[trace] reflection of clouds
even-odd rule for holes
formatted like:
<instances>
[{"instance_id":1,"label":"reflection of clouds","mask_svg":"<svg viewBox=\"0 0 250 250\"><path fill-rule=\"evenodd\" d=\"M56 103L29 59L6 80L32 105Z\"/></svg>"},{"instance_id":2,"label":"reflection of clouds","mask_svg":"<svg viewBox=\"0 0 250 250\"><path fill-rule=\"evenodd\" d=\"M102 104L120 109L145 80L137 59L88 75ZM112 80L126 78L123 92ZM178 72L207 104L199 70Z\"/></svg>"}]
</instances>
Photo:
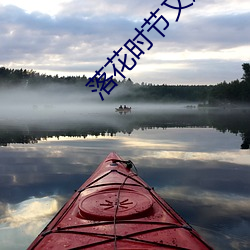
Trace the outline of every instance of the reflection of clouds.
<instances>
[{"instance_id":1,"label":"reflection of clouds","mask_svg":"<svg viewBox=\"0 0 250 250\"><path fill-rule=\"evenodd\" d=\"M55 197L44 197L42 198L33 198L14 205L10 204L6 205L5 216L0 219L0 223L8 226L12 228L19 227L25 225L25 232L28 234L34 234L33 228L37 227L37 223L42 221L43 217L45 219L49 217L57 212L59 208L58 206L58 202Z\"/></svg>"},{"instance_id":2,"label":"reflection of clouds","mask_svg":"<svg viewBox=\"0 0 250 250\"><path fill-rule=\"evenodd\" d=\"M225 215L232 214L236 215L245 214L249 214L250 208L250 198L248 197L232 194L228 194L216 192L203 191L199 189L196 191L190 188L186 187L165 187L161 188L157 188L157 193L167 200L172 199L183 201L189 203L198 204L202 206L211 206L209 207L216 206L221 208L217 212L216 216L224 214Z\"/></svg>"},{"instance_id":3,"label":"reflection of clouds","mask_svg":"<svg viewBox=\"0 0 250 250\"><path fill-rule=\"evenodd\" d=\"M156 158L163 159L178 159L189 160L210 161L218 161L231 163L244 165L249 166L250 158L249 152L247 151L238 150L236 151L230 151L232 152L226 151L222 151L214 153L215 152L186 152L170 151L166 151L154 152L152 156Z\"/></svg>"},{"instance_id":4,"label":"reflection of clouds","mask_svg":"<svg viewBox=\"0 0 250 250\"><path fill-rule=\"evenodd\" d=\"M6 209L6 205L7 207L6 203L0 202L0 220L1 222L1 218L4 216Z\"/></svg>"},{"instance_id":5,"label":"reflection of clouds","mask_svg":"<svg viewBox=\"0 0 250 250\"><path fill-rule=\"evenodd\" d=\"M244 238L235 236L240 232L249 232L250 230L250 225L242 226L240 223L239 226L235 225L232 229L234 230L225 233L205 228L197 226L193 226L199 233L207 242L211 243L215 250L216 249L224 250L225 249L229 250L230 249L235 250L250 249L250 242L249 237ZM236 232L236 234L233 233Z\"/></svg>"},{"instance_id":6,"label":"reflection of clouds","mask_svg":"<svg viewBox=\"0 0 250 250\"><path fill-rule=\"evenodd\" d=\"M216 192L203 191L199 189L193 189L189 187L164 187L162 188L157 188L157 193L173 206L187 221L193 225L206 241L211 243L214 249L250 249L250 222L249 224L250 216L249 212L250 210L250 197L232 194Z\"/></svg>"},{"instance_id":7,"label":"reflection of clouds","mask_svg":"<svg viewBox=\"0 0 250 250\"><path fill-rule=\"evenodd\" d=\"M124 145L128 147L140 147L144 149L162 149L160 150L167 149L171 150L176 149L184 149L185 147L186 146L182 145L172 142L173 143L167 142L157 143L157 141L153 141L141 139L139 141L138 138L135 142L134 138L126 138L123 142Z\"/></svg>"},{"instance_id":8,"label":"reflection of clouds","mask_svg":"<svg viewBox=\"0 0 250 250\"><path fill-rule=\"evenodd\" d=\"M161 128L157 129L151 128L153 129L143 130L144 129L133 130L132 136L125 136L118 132L116 136L117 136L121 144L130 147L136 147L140 146L144 149L152 149L155 151L161 150L176 151L178 148L178 151L193 152L217 152L223 150L225 151L234 149L236 145L240 145L242 141L240 136L236 136L228 132L222 133L212 128L190 128L187 127L183 128L169 128L163 129Z\"/></svg>"},{"instance_id":9,"label":"reflection of clouds","mask_svg":"<svg viewBox=\"0 0 250 250\"><path fill-rule=\"evenodd\" d=\"M133 136L125 136L117 133L117 143L119 143L123 146L129 148L133 148L139 153L134 157L138 158L149 157L159 159L179 159L188 160L211 161L218 161L245 165L249 166L250 158L248 151L236 150L231 149L234 144L240 143L241 139L229 133L222 133L210 128L169 128L165 130L157 129L152 129L149 133L142 130L133 131ZM141 153L138 152L139 149Z\"/></svg>"},{"instance_id":10,"label":"reflection of clouds","mask_svg":"<svg viewBox=\"0 0 250 250\"><path fill-rule=\"evenodd\" d=\"M4 215L0 219L0 235L1 249L9 249L13 250L20 249L25 249L43 229L47 223L51 220L53 215L58 211L60 206L62 202L61 197L52 196L50 197L36 198L32 198L15 205L11 204L4 204Z\"/></svg>"}]
</instances>

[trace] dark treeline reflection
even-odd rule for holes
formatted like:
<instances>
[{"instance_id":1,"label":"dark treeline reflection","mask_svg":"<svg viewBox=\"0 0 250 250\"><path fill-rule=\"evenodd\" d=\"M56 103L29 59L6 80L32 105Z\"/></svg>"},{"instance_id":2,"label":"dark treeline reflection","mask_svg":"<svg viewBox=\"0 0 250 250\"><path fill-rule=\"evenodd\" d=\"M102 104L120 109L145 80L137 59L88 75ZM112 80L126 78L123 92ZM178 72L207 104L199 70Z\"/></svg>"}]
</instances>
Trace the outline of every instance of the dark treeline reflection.
<instances>
[{"instance_id":1,"label":"dark treeline reflection","mask_svg":"<svg viewBox=\"0 0 250 250\"><path fill-rule=\"evenodd\" d=\"M225 109L211 110L206 109L180 110L163 110L157 112L147 111L142 111L135 110L128 114L111 113L105 114L100 113L92 115L96 117L93 119L76 118L61 122L56 120L57 119L29 124L25 123L17 124L0 123L0 146L7 146L12 143L37 143L39 140L54 137L66 136L71 137L87 137L88 135L101 136L113 136L117 133L121 133L131 134L135 130L142 129L161 128L165 129L174 127L178 128L193 127L207 127L214 128L224 133L224 132L228 131L234 134L239 134L242 138L242 143L238 148L245 149L249 149L250 143L250 109L245 109L229 110Z\"/></svg>"}]
</instances>

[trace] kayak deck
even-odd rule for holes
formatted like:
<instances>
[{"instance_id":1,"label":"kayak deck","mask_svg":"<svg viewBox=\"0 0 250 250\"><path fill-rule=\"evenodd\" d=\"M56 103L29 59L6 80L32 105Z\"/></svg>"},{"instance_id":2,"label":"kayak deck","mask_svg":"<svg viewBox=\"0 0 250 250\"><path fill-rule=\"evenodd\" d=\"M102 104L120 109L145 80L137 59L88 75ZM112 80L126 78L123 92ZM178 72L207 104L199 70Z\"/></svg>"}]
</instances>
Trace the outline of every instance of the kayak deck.
<instances>
[{"instance_id":1,"label":"kayak deck","mask_svg":"<svg viewBox=\"0 0 250 250\"><path fill-rule=\"evenodd\" d=\"M186 222L150 187L134 172L130 168L134 165L129 161L123 161L116 153L110 153L93 174L75 193L72 197L38 236L28 249L122 249L151 249L213 249L204 242L196 231Z\"/></svg>"}]
</instances>

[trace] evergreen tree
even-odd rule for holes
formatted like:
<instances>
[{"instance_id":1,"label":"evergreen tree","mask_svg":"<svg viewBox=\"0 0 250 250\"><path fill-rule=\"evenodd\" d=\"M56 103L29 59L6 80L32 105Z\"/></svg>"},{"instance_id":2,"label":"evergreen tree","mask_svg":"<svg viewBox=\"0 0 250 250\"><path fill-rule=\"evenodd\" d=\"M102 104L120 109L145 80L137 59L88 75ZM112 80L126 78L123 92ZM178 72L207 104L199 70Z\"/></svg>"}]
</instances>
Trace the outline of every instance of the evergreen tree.
<instances>
[{"instance_id":1,"label":"evergreen tree","mask_svg":"<svg viewBox=\"0 0 250 250\"><path fill-rule=\"evenodd\" d=\"M244 79L242 80L248 83L250 82L250 64L249 63L245 63L243 65L242 63L242 67L244 72L242 79Z\"/></svg>"}]
</instances>

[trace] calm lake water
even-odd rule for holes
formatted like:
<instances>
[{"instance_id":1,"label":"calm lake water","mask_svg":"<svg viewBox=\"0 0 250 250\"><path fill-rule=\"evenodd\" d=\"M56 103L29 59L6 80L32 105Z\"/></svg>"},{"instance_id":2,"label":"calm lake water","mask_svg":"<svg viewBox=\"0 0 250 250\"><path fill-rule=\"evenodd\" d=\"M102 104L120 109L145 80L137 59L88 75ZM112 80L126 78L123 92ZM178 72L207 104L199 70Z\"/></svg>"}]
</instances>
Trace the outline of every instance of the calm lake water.
<instances>
[{"instance_id":1,"label":"calm lake water","mask_svg":"<svg viewBox=\"0 0 250 250\"><path fill-rule=\"evenodd\" d=\"M167 105L163 106L147 107L140 105L134 105L132 112L125 115L114 112L114 104L105 109L96 108L93 112L80 111L75 109L57 109L53 107L32 107L24 112L23 110L13 115L7 112L0 119L0 249L25 249L78 187L87 179L105 157L112 151L117 152L122 158L132 160L136 166L141 177L151 186L180 214L216 249L250 249L250 152L249 148L250 136L250 110L229 109L211 110L200 110L196 108L187 108L183 105L175 106Z\"/></svg>"}]
</instances>

